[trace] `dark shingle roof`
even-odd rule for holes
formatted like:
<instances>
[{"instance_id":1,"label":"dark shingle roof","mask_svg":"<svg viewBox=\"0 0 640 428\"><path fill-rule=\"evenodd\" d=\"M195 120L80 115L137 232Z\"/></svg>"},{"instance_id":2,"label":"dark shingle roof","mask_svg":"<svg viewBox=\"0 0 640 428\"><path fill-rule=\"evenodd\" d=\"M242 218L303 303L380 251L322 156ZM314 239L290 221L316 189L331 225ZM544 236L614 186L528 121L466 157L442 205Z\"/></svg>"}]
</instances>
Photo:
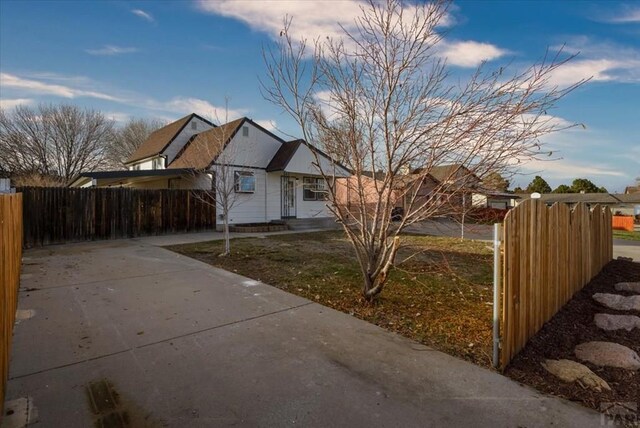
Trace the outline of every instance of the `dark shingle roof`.
<instances>
[{"instance_id":1,"label":"dark shingle roof","mask_svg":"<svg viewBox=\"0 0 640 428\"><path fill-rule=\"evenodd\" d=\"M197 117L202 120L215 127L214 124L194 113L190 114L173 122L172 122L150 134L150 135L144 143L140 145L137 149L128 159L126 163L134 162L146 158L161 154L193 117Z\"/></svg>"},{"instance_id":2,"label":"dark shingle roof","mask_svg":"<svg viewBox=\"0 0 640 428\"><path fill-rule=\"evenodd\" d=\"M451 164L449 165L444 165L434 166L429 170L430 175L439 181L444 182L451 179L455 179L457 172L462 172L463 176L472 175L476 176L472 172L462 165L458 164Z\"/></svg>"},{"instance_id":3,"label":"dark shingle roof","mask_svg":"<svg viewBox=\"0 0 640 428\"><path fill-rule=\"evenodd\" d=\"M193 136L178 155L176 159L167 167L171 169L178 168L187 168L204 169L209 167L218 156L223 148L234 136L246 118L241 118L200 133Z\"/></svg>"},{"instance_id":4,"label":"dark shingle roof","mask_svg":"<svg viewBox=\"0 0 640 428\"><path fill-rule=\"evenodd\" d=\"M624 203L635 204L640 204L640 192L635 192L637 193L623 194L616 194L615 197Z\"/></svg>"}]
</instances>

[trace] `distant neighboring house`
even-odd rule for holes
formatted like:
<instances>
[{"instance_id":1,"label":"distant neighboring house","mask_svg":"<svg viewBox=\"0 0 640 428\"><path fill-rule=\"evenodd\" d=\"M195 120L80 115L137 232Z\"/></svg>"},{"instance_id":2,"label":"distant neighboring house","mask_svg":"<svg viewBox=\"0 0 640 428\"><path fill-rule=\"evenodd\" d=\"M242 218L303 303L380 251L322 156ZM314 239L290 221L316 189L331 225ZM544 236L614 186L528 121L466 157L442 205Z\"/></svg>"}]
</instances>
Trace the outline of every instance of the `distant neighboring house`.
<instances>
[{"instance_id":1,"label":"distant neighboring house","mask_svg":"<svg viewBox=\"0 0 640 428\"><path fill-rule=\"evenodd\" d=\"M359 176L351 176L337 179L335 188L337 205L342 206L350 214L354 216L359 216L363 203L366 207L370 215L374 215L376 206L380 199L380 193L383 199L387 197L387 192L381 190L383 187L384 173L376 174L376 179L369 171ZM397 190L392 190L390 196L390 203L393 208L400 203L401 191Z\"/></svg>"},{"instance_id":2,"label":"distant neighboring house","mask_svg":"<svg viewBox=\"0 0 640 428\"><path fill-rule=\"evenodd\" d=\"M444 204L442 211L444 215L459 213L464 202L466 209L480 208L509 209L515 205L520 196L512 193L500 192L487 189L482 185L482 181L469 169L459 164L432 166L427 174L423 168L416 168L395 179L394 187L390 198L394 208L400 213L409 210L410 198L416 196L411 210L415 210L433 198L438 198ZM360 177L353 176L337 180L336 193L338 204L344 206L356 215L362 204L361 197L366 205L373 208L378 200L379 189L383 187L382 183L386 175L386 171L364 171Z\"/></svg>"},{"instance_id":3,"label":"distant neighboring house","mask_svg":"<svg viewBox=\"0 0 640 428\"><path fill-rule=\"evenodd\" d=\"M627 186L625 189L624 195L625 194L633 194L640 193L640 185L636 185L638 186Z\"/></svg>"},{"instance_id":4,"label":"distant neighboring house","mask_svg":"<svg viewBox=\"0 0 640 428\"><path fill-rule=\"evenodd\" d=\"M426 198L433 197L433 192L443 188L443 194L447 194L447 187L455 190L455 194L448 201L453 206L462 207L463 203L468 208L481 208L508 209L515 206L519 198L516 194L491 190L484 186L481 179L465 166L460 164L437 165L430 169L427 177L423 180L418 191L418 198ZM423 171L422 167L414 170L405 180L411 185L410 175L418 175Z\"/></svg>"},{"instance_id":5,"label":"distant neighboring house","mask_svg":"<svg viewBox=\"0 0 640 428\"><path fill-rule=\"evenodd\" d=\"M640 193L622 194L594 193L559 193L555 194L542 194L540 200L544 202L548 205L552 205L555 203L564 203L572 206L580 202L587 204L589 206L593 206L597 204L608 206L614 214L618 212L624 215L631 215L635 216L640 215ZM522 195L524 200L529 199L530 195Z\"/></svg>"},{"instance_id":6,"label":"distant neighboring house","mask_svg":"<svg viewBox=\"0 0 640 428\"><path fill-rule=\"evenodd\" d=\"M324 170L334 172L337 177L346 177L350 173L312 145L302 140L285 141L246 117L218 126L194 113L184 117L157 130L131 155L126 164L127 170L82 173L72 181L71 187L125 187L155 189L212 189L218 159L224 159L233 171L236 181L236 202L229 215L229 223L234 224L254 223L293 218L326 218L331 216L323 190L325 183L316 165L316 154ZM215 152L212 147L224 147L224 155ZM221 139L225 140L223 145L219 144Z\"/></svg>"}]
</instances>

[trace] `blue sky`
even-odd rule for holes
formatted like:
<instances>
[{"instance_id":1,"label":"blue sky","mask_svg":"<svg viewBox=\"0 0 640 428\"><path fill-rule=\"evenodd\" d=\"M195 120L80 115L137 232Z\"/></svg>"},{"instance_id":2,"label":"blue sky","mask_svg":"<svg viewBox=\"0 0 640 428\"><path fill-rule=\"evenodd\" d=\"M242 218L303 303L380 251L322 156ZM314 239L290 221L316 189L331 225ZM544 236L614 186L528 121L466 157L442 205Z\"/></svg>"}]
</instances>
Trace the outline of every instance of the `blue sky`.
<instances>
[{"instance_id":1,"label":"blue sky","mask_svg":"<svg viewBox=\"0 0 640 428\"><path fill-rule=\"evenodd\" d=\"M121 123L131 116L173 120L191 112L223 118L226 98L230 119L245 115L268 127L298 135L291 121L260 96L258 78L265 72L260 50L277 36L285 13L294 16L293 34L311 37L336 33L336 19L348 24L358 12L358 6L344 1L153 1L137 2L85 1L0 1L0 103L3 108L42 102L65 102L98 109ZM621 191L640 174L640 2L532 1L456 1L447 20L444 52L455 76L466 76L484 59L491 68L508 63L517 68L541 59L547 49L565 45L567 51L581 54L552 78L560 86L590 76L592 80L565 98L550 114L568 122L580 122L586 126L545 137L548 145L562 159L552 162L534 162L523 167L522 175L514 177L515 184L526 185L537 172L554 186L584 176L612 191Z\"/></svg>"}]
</instances>

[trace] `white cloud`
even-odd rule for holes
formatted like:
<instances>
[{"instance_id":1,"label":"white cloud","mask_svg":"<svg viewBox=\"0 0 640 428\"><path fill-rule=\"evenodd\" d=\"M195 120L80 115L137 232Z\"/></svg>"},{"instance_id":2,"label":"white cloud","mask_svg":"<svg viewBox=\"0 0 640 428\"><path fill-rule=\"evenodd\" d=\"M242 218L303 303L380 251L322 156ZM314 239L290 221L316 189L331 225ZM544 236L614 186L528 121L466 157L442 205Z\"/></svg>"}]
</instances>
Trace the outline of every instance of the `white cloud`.
<instances>
[{"instance_id":1,"label":"white cloud","mask_svg":"<svg viewBox=\"0 0 640 428\"><path fill-rule=\"evenodd\" d=\"M343 34L340 25L344 26L349 31L355 29L354 20L363 13L361 7L366 7L366 2L359 0L327 0L305 1L271 0L265 8L265 3L258 1L213 0L196 0L197 8L201 11L239 20L255 30L267 33L274 39L278 37L283 27L283 20L285 16L294 18L289 32L294 40L305 38L309 40L322 39L327 37L341 38ZM445 14L440 22L440 26L452 25L453 19L450 14ZM405 14L410 14L417 9L408 3L404 8Z\"/></svg>"},{"instance_id":2,"label":"white cloud","mask_svg":"<svg viewBox=\"0 0 640 428\"><path fill-rule=\"evenodd\" d=\"M274 131L277 129L277 125L275 121L271 120L254 120L254 122L261 126L269 131Z\"/></svg>"},{"instance_id":3,"label":"white cloud","mask_svg":"<svg viewBox=\"0 0 640 428\"><path fill-rule=\"evenodd\" d=\"M105 117L114 121L118 123L124 123L128 121L131 117L131 115L126 113L120 112L116 112L110 111L112 112L105 112L103 113Z\"/></svg>"},{"instance_id":4,"label":"white cloud","mask_svg":"<svg viewBox=\"0 0 640 428\"><path fill-rule=\"evenodd\" d=\"M263 3L254 1L211 0L196 0L197 7L202 11L239 20L255 30L267 33L274 39L278 38L283 28L283 18L286 16L294 18L289 32L295 41L305 38L310 41L318 39L323 40L327 37L339 39L344 35L341 25L348 31L355 31L355 19L362 15L362 7L366 7L366 3L362 1L333 0L303 1L271 0L268 7L264 7ZM441 49L442 55L447 57L450 64L463 67L476 67L483 61L490 61L505 55L507 51L491 44L472 41L464 41L448 42L443 39ZM417 7L405 2L403 13L407 16L415 16ZM454 20L451 14L446 13L438 26L442 27L452 25Z\"/></svg>"},{"instance_id":5,"label":"white cloud","mask_svg":"<svg viewBox=\"0 0 640 428\"><path fill-rule=\"evenodd\" d=\"M24 98L19 98L17 99L0 99L0 108L7 110L13 109L14 108L20 105L29 105L34 103L34 99Z\"/></svg>"},{"instance_id":6,"label":"white cloud","mask_svg":"<svg viewBox=\"0 0 640 428\"><path fill-rule=\"evenodd\" d=\"M19 77L19 76L7 73L0 73L0 85L5 88L19 89L31 93L41 95L51 95L66 98L88 97L111 101L123 102L123 100L114 96L101 92L64 85L51 83L45 81Z\"/></svg>"},{"instance_id":7,"label":"white cloud","mask_svg":"<svg viewBox=\"0 0 640 428\"><path fill-rule=\"evenodd\" d=\"M247 111L246 109L229 109L220 106L216 106L205 100L189 97L176 97L166 102L160 102L152 100L146 103L149 108L159 110L169 111L179 113L190 113L194 112L217 122L223 122L232 120L244 116Z\"/></svg>"},{"instance_id":8,"label":"white cloud","mask_svg":"<svg viewBox=\"0 0 640 428\"><path fill-rule=\"evenodd\" d=\"M339 26L340 22L348 28L353 28L353 20L362 13L360 8L363 3L356 1L286 1L278 0L270 1L267 8L263 2L249 1L217 0L212 1L198 0L197 5L200 10L210 13L239 20L243 22L256 31L261 31L270 34L272 38L278 37L283 27L283 20L286 15L293 17L293 24L291 28L291 33L294 39L305 37L312 40L318 37L338 37L342 34Z\"/></svg>"},{"instance_id":9,"label":"white cloud","mask_svg":"<svg viewBox=\"0 0 640 428\"><path fill-rule=\"evenodd\" d=\"M444 41L441 55L447 59L448 63L454 65L462 67L476 67L484 61L490 61L501 57L509 52L492 44L473 41L466 41L448 42Z\"/></svg>"},{"instance_id":10,"label":"white cloud","mask_svg":"<svg viewBox=\"0 0 640 428\"><path fill-rule=\"evenodd\" d=\"M612 23L617 24L640 23L640 7L636 6L634 7L627 5L617 14L604 19L604 22Z\"/></svg>"},{"instance_id":11,"label":"white cloud","mask_svg":"<svg viewBox=\"0 0 640 428\"><path fill-rule=\"evenodd\" d=\"M562 130L568 130L576 124L558 116L548 115L543 114L539 115L528 113L526 113L521 115L522 122L523 126L537 124L538 127L543 128L550 129L554 129L558 132Z\"/></svg>"},{"instance_id":12,"label":"white cloud","mask_svg":"<svg viewBox=\"0 0 640 428\"><path fill-rule=\"evenodd\" d=\"M155 22L155 20L151 14L140 9L134 9L130 12L137 16L149 22Z\"/></svg>"},{"instance_id":13,"label":"white cloud","mask_svg":"<svg viewBox=\"0 0 640 428\"><path fill-rule=\"evenodd\" d=\"M35 97L58 97L70 99L85 97L109 101L132 107L178 115L195 112L217 122L223 122L245 116L249 109L228 109L223 106L217 106L206 100L193 97L177 96L167 100L161 100L136 93L119 90L109 89L110 94L94 89L105 86L99 83L83 76L64 76L51 73L32 73L19 76L8 73L0 73L0 86L4 89L12 89L16 93L15 98L3 100L3 108L19 101L35 101L26 97L26 93ZM123 118L121 113L114 112L110 114L118 121Z\"/></svg>"},{"instance_id":14,"label":"white cloud","mask_svg":"<svg viewBox=\"0 0 640 428\"><path fill-rule=\"evenodd\" d=\"M561 66L552 73L549 83L562 87L571 85L583 79L588 79L592 82L605 82L609 81L633 83L640 82L640 51L636 48L610 43L598 41L586 36L571 37L566 44L553 46L551 50L560 51L577 56Z\"/></svg>"},{"instance_id":15,"label":"white cloud","mask_svg":"<svg viewBox=\"0 0 640 428\"><path fill-rule=\"evenodd\" d=\"M614 177L625 177L627 174L614 167L602 164L578 162L571 161L564 159L552 160L548 161L538 160L529 161L522 166L523 170L543 173L544 177L564 179L573 179L577 177L605 176Z\"/></svg>"},{"instance_id":16,"label":"white cloud","mask_svg":"<svg viewBox=\"0 0 640 428\"><path fill-rule=\"evenodd\" d=\"M111 45L106 45L101 48L95 49L87 49L84 51L91 55L102 56L111 56L132 53L138 52L138 49L133 47L122 47Z\"/></svg>"},{"instance_id":17,"label":"white cloud","mask_svg":"<svg viewBox=\"0 0 640 428\"><path fill-rule=\"evenodd\" d=\"M549 80L549 84L562 87L570 85L584 79L591 79L591 82L599 82L619 80L623 80L623 76L625 72L637 73L637 68L640 67L640 61L630 60L598 59L588 59L582 60L574 59L556 69L550 76Z\"/></svg>"}]
</instances>

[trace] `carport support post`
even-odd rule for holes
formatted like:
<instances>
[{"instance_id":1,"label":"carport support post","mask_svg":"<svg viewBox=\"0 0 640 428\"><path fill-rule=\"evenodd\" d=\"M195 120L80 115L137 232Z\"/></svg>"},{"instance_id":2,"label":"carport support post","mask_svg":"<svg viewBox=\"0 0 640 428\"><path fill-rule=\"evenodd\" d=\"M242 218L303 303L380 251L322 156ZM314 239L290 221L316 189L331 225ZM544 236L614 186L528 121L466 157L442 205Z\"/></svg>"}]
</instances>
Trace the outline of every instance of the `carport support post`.
<instances>
[{"instance_id":1,"label":"carport support post","mask_svg":"<svg viewBox=\"0 0 640 428\"><path fill-rule=\"evenodd\" d=\"M502 228L500 223L494 224L493 245L494 254L493 273L493 365L495 368L499 368L500 327L500 297L501 275L501 238Z\"/></svg>"}]
</instances>

